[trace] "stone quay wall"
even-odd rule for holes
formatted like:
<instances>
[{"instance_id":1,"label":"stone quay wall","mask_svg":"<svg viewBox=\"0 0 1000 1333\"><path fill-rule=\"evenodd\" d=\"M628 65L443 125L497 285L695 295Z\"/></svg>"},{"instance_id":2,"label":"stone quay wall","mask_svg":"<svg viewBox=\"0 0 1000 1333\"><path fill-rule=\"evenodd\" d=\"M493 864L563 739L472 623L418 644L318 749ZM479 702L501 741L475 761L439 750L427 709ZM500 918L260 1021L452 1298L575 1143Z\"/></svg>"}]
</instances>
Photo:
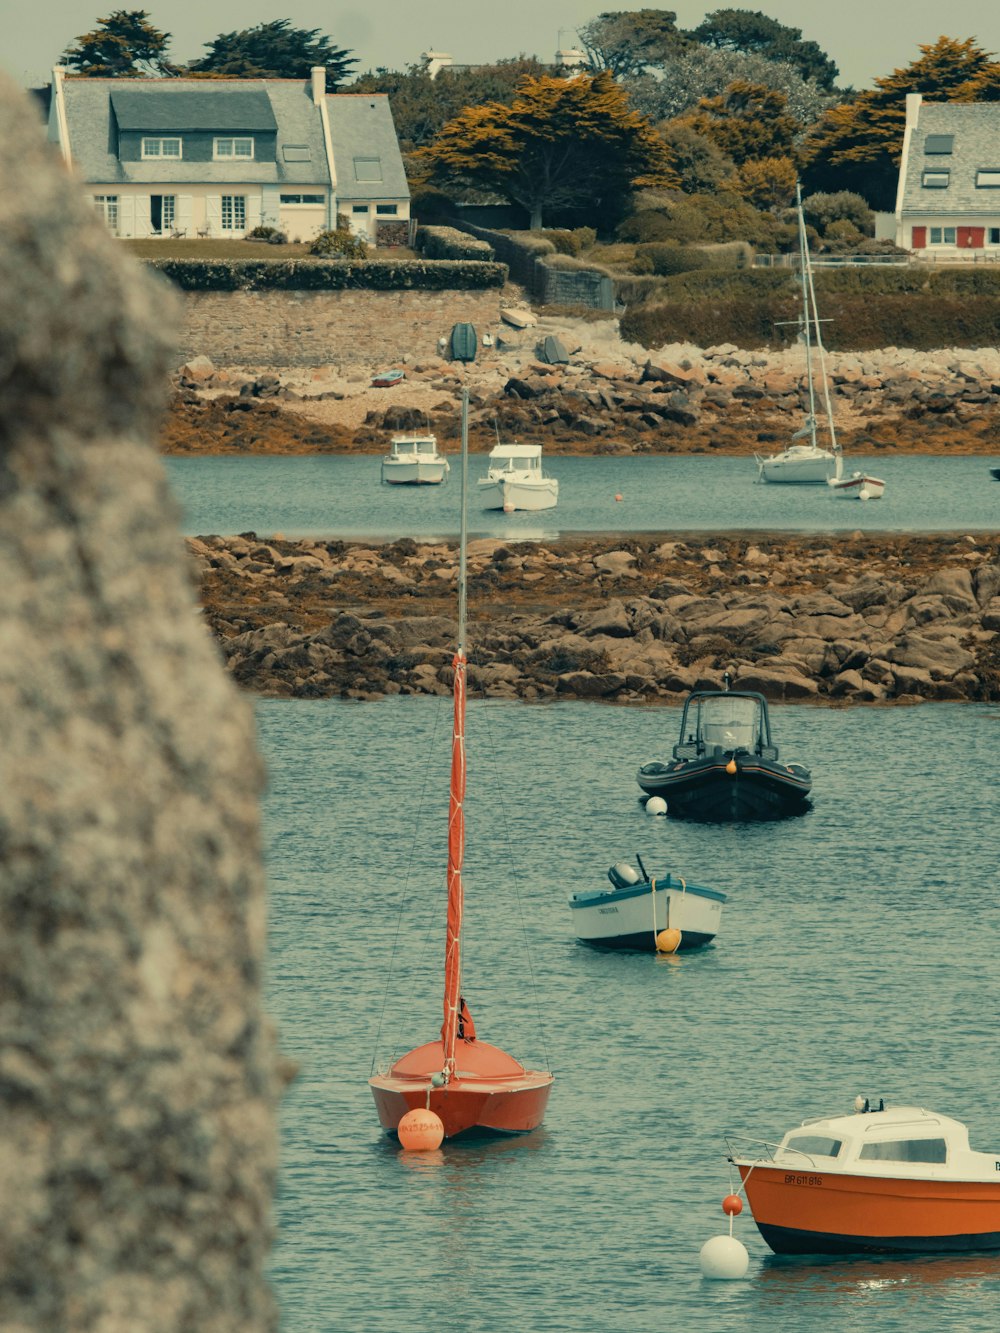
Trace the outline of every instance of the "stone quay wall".
<instances>
[{"instance_id":1,"label":"stone quay wall","mask_svg":"<svg viewBox=\"0 0 1000 1333\"><path fill-rule=\"evenodd\" d=\"M494 327L500 319L500 290L481 291L373 291L369 290L184 292L183 319L178 352L181 361L205 354L218 366L318 366L363 360L373 365L398 363L405 356L424 358L438 353L438 339L449 334L454 323L471 322L480 332Z\"/></svg>"}]
</instances>

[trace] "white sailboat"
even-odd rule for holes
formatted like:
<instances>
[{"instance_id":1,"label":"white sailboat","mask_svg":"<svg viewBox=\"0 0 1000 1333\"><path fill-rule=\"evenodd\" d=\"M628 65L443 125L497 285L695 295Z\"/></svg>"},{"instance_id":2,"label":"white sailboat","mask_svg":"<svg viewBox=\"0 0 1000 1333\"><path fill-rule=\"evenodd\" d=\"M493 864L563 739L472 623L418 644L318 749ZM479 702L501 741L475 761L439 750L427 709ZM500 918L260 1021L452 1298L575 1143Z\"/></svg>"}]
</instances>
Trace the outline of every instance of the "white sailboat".
<instances>
[{"instance_id":1,"label":"white sailboat","mask_svg":"<svg viewBox=\"0 0 1000 1333\"><path fill-rule=\"evenodd\" d=\"M802 206L801 188L797 185L797 201L802 309L799 322L805 347L809 410L806 422L792 437L792 442L782 451L766 458L756 454L759 481L792 484L836 484L842 477L843 462L835 428L825 363L825 353L817 309L811 262ZM829 448L820 445L816 387L814 375L814 350L818 359Z\"/></svg>"}]
</instances>

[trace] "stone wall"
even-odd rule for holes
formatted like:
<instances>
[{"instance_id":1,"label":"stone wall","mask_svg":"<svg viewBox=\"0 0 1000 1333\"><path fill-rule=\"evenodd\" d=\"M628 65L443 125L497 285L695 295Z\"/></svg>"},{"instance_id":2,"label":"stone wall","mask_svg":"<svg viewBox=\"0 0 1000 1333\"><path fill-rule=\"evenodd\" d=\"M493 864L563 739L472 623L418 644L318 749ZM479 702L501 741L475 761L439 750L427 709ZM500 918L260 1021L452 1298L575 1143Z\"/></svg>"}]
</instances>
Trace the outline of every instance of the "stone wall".
<instances>
[{"instance_id":1,"label":"stone wall","mask_svg":"<svg viewBox=\"0 0 1000 1333\"><path fill-rule=\"evenodd\" d=\"M294 291L185 293L182 331L178 349L181 361L205 354L218 366L310 366L363 362L373 367L394 364L408 354L419 358L438 354L438 338L448 335L454 323L471 322L480 330L491 328L499 321L500 291L493 289L485 291Z\"/></svg>"}]
</instances>

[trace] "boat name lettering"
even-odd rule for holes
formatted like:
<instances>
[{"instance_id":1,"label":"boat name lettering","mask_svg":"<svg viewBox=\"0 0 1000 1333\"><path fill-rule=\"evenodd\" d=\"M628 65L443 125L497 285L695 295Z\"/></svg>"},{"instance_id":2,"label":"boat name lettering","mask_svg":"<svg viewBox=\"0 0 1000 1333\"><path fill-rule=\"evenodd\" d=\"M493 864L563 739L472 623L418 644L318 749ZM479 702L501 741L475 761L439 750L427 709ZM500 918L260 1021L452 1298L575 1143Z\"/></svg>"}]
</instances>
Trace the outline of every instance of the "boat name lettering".
<instances>
[{"instance_id":1,"label":"boat name lettering","mask_svg":"<svg viewBox=\"0 0 1000 1333\"><path fill-rule=\"evenodd\" d=\"M608 907L603 907L598 909L600 914L617 914L619 909L615 906L610 906ZM998 1169L1000 1169L1000 1164L998 1164Z\"/></svg>"},{"instance_id":2,"label":"boat name lettering","mask_svg":"<svg viewBox=\"0 0 1000 1333\"><path fill-rule=\"evenodd\" d=\"M811 1175L791 1173L785 1173L784 1184L799 1185L822 1186L823 1182L823 1177L819 1175Z\"/></svg>"},{"instance_id":3,"label":"boat name lettering","mask_svg":"<svg viewBox=\"0 0 1000 1333\"><path fill-rule=\"evenodd\" d=\"M1000 1172L1000 1160L995 1161L995 1169Z\"/></svg>"}]
</instances>

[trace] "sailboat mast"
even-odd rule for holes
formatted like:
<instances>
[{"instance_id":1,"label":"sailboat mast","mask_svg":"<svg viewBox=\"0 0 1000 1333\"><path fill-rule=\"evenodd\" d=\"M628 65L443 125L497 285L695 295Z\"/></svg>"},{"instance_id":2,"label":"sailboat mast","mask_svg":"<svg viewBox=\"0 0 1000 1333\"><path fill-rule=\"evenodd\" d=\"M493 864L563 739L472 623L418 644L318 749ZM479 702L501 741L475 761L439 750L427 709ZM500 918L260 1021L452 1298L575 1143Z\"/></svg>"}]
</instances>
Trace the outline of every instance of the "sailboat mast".
<instances>
[{"instance_id":1,"label":"sailboat mast","mask_svg":"<svg viewBox=\"0 0 1000 1333\"><path fill-rule=\"evenodd\" d=\"M444 1059L443 1073L446 1083L454 1077L456 1068L455 1052L458 1032L461 983L461 930L464 900L462 873L464 854L464 801L466 781L465 729L466 689L467 484L468 474L468 388L463 382L461 401L462 419L461 514L459 552L459 589L457 649L454 657L453 720L449 814L447 879L448 901L445 962L444 1017L441 1031Z\"/></svg>"},{"instance_id":2,"label":"sailboat mast","mask_svg":"<svg viewBox=\"0 0 1000 1333\"><path fill-rule=\"evenodd\" d=\"M815 330L815 339L819 362L827 427L833 452L839 455L839 445L837 441L832 403L830 395L829 380L826 369L825 349L822 338L821 326L819 318L812 267L810 262L807 272L808 293Z\"/></svg>"},{"instance_id":3,"label":"sailboat mast","mask_svg":"<svg viewBox=\"0 0 1000 1333\"><path fill-rule=\"evenodd\" d=\"M812 446L817 446L815 415L816 411L815 392L812 367L812 332L814 325L809 299L809 279L810 273L808 243L802 206L801 186L797 181L796 189L800 259L800 274L802 290L802 318L806 349L806 361L809 404L809 422Z\"/></svg>"}]
</instances>

